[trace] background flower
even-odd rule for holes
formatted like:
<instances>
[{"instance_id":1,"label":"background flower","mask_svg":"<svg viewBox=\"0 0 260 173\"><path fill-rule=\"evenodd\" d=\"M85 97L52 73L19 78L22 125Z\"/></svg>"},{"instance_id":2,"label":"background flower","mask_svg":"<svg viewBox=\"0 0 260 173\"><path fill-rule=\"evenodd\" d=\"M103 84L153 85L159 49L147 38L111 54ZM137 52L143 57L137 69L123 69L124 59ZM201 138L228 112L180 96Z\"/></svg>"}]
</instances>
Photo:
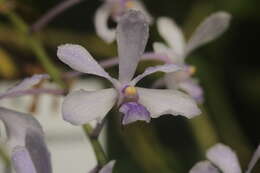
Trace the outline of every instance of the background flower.
<instances>
[{"instance_id":1,"label":"background flower","mask_svg":"<svg viewBox=\"0 0 260 173\"><path fill-rule=\"evenodd\" d=\"M242 171L236 153L229 147L223 144L220 143L215 145L209 149L208 150L206 155L209 160L210 161L203 161L196 164L190 171L190 173L220 173L220 171L224 173L241 173ZM260 144L257 149L253 155L248 167L248 169L244 172L246 173L250 173L252 170L257 161L260 157Z\"/></svg>"},{"instance_id":2,"label":"background flower","mask_svg":"<svg viewBox=\"0 0 260 173\"><path fill-rule=\"evenodd\" d=\"M159 53L163 53L168 56L172 63L180 65L185 65L185 70L178 73L173 73L165 75L165 79L164 82L168 88L179 89L183 90L189 94L200 103L203 101L203 90L199 85L197 79L194 79L191 77L196 71L194 66L188 65L185 63L185 59L192 51L200 46L209 42L213 40L222 34L228 27L231 16L225 12L216 12L205 19L197 28L191 37L187 42L185 41L184 34L174 21L169 18L165 17L160 17L157 22L158 31L167 43L167 46L161 43L154 43L154 48L155 52Z\"/></svg>"},{"instance_id":3,"label":"background flower","mask_svg":"<svg viewBox=\"0 0 260 173\"><path fill-rule=\"evenodd\" d=\"M8 139L8 148L10 149L12 161L14 167L17 173L51 173L52 171L50 160L50 155L44 140L44 134L41 126L37 120L33 116L23 113L1 107L0 108L0 119L3 121L6 128ZM33 77L27 78L20 83L6 91L6 92L0 95L0 99L17 96L23 94L26 90L40 82L43 78L44 79L48 78L48 75L34 75Z\"/></svg>"},{"instance_id":4,"label":"background flower","mask_svg":"<svg viewBox=\"0 0 260 173\"><path fill-rule=\"evenodd\" d=\"M123 15L127 10L132 9L139 10L143 12L150 24L152 22L152 18L141 1L139 0L105 0L103 4L98 8L95 14L94 23L95 21L95 28L98 36L108 43L109 43L113 42L116 38L115 28L114 30L112 27L112 29L108 27L109 18L112 18L114 22L118 22Z\"/></svg>"}]
</instances>

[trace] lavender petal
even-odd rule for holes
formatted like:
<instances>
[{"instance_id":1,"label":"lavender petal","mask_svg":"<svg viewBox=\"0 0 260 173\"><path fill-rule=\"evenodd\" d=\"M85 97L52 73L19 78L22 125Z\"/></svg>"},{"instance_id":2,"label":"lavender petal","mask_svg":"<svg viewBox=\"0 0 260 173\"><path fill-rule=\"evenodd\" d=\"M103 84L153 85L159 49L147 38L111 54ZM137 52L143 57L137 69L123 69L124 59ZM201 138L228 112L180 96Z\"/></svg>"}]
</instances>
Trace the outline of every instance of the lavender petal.
<instances>
[{"instance_id":1,"label":"lavender petal","mask_svg":"<svg viewBox=\"0 0 260 173\"><path fill-rule=\"evenodd\" d=\"M191 170L190 169L189 173L219 173L221 172L208 161L202 161L200 162L199 162L193 166Z\"/></svg>"},{"instance_id":2,"label":"lavender petal","mask_svg":"<svg viewBox=\"0 0 260 173\"><path fill-rule=\"evenodd\" d=\"M145 19L145 18L141 12L133 10L129 10L122 16L118 24L117 29L117 43L118 47L119 65L119 79L121 83L129 83L132 78L133 77L139 61L144 51L148 38L148 29L149 31L148 23Z\"/></svg>"},{"instance_id":3,"label":"lavender petal","mask_svg":"<svg viewBox=\"0 0 260 173\"><path fill-rule=\"evenodd\" d=\"M148 75L158 72L163 72L167 73L174 72L178 71L182 69L181 67L174 64L166 64L164 65L160 65L152 67L147 67L149 68L145 69L145 72L140 75L139 75L136 77L131 81L131 85L136 85L137 82L140 81L140 80Z\"/></svg>"},{"instance_id":4,"label":"lavender petal","mask_svg":"<svg viewBox=\"0 0 260 173\"><path fill-rule=\"evenodd\" d=\"M124 103L120 108L119 111L124 114L123 117L122 124L124 125L132 123L136 121L144 121L148 123L149 123L151 118L150 115L149 111L142 105L136 102L126 102L128 103Z\"/></svg>"},{"instance_id":5,"label":"lavender petal","mask_svg":"<svg viewBox=\"0 0 260 173\"><path fill-rule=\"evenodd\" d=\"M182 31L172 19L165 17L160 17L157 21L157 27L160 34L163 38L168 44L173 51L174 52L178 55L183 55L184 51L186 45L183 33Z\"/></svg>"},{"instance_id":6,"label":"lavender petal","mask_svg":"<svg viewBox=\"0 0 260 173\"><path fill-rule=\"evenodd\" d=\"M0 107L0 119L3 121L6 128L8 139L8 146L12 151L12 159L17 173L50 173L52 172L49 153L46 145L44 140L44 136L42 128L38 121L32 116L4 108Z\"/></svg>"},{"instance_id":7,"label":"lavender petal","mask_svg":"<svg viewBox=\"0 0 260 173\"><path fill-rule=\"evenodd\" d=\"M29 153L25 147L21 147L19 146L15 148L14 149L12 153L12 162L14 166L16 173L37 173L36 169L35 168L32 160L29 154Z\"/></svg>"},{"instance_id":8,"label":"lavender petal","mask_svg":"<svg viewBox=\"0 0 260 173\"><path fill-rule=\"evenodd\" d=\"M107 4L105 4L103 5L97 9L97 10L94 17L95 27L96 31L98 36L104 40L104 41L108 43L112 43L115 39L116 35L115 29L110 29L108 26L108 20L111 13L112 13L111 10Z\"/></svg>"},{"instance_id":9,"label":"lavender petal","mask_svg":"<svg viewBox=\"0 0 260 173\"><path fill-rule=\"evenodd\" d=\"M249 163L247 171L244 173L250 173L257 162L259 160L260 156L260 145L258 145L258 146L252 157L251 161Z\"/></svg>"},{"instance_id":10,"label":"lavender petal","mask_svg":"<svg viewBox=\"0 0 260 173\"><path fill-rule=\"evenodd\" d=\"M223 144L219 143L215 145L208 150L206 155L209 160L215 165L224 173L240 173L242 172L240 166L236 153L229 147Z\"/></svg>"},{"instance_id":11,"label":"lavender petal","mask_svg":"<svg viewBox=\"0 0 260 173\"><path fill-rule=\"evenodd\" d=\"M211 41L215 39L221 35L228 27L231 19L231 15L229 13L223 12L216 12L208 17L199 25L194 33L188 42L186 48L185 53L186 55L190 53L190 52L198 47Z\"/></svg>"},{"instance_id":12,"label":"lavender petal","mask_svg":"<svg viewBox=\"0 0 260 173\"><path fill-rule=\"evenodd\" d=\"M15 86L7 90L5 93L1 94L0 95L0 99L8 97L12 97L14 95L19 95L19 92L21 92L30 88L37 84L42 80L44 79L48 79L50 77L46 74L36 74L38 75L34 75L31 77L26 78Z\"/></svg>"},{"instance_id":13,"label":"lavender petal","mask_svg":"<svg viewBox=\"0 0 260 173\"><path fill-rule=\"evenodd\" d=\"M100 173L112 173L114 166L116 162L117 161L113 160L111 161L104 166L99 172Z\"/></svg>"},{"instance_id":14,"label":"lavender petal","mask_svg":"<svg viewBox=\"0 0 260 173\"><path fill-rule=\"evenodd\" d=\"M106 89L95 91L85 91L83 90L75 91L68 95L65 99L62 105L62 111L63 119L68 122L75 125L81 125L96 119L101 120L105 117L105 116L111 109L115 103L117 98L117 92L115 89L111 88L110 89Z\"/></svg>"},{"instance_id":15,"label":"lavender petal","mask_svg":"<svg viewBox=\"0 0 260 173\"><path fill-rule=\"evenodd\" d=\"M58 47L57 55L60 60L69 66L73 69L77 71L89 74L91 74L106 78L114 84L115 84L115 79L112 78L97 62L89 53L85 48L79 45L73 44L66 44Z\"/></svg>"},{"instance_id":16,"label":"lavender petal","mask_svg":"<svg viewBox=\"0 0 260 173\"><path fill-rule=\"evenodd\" d=\"M28 130L26 135L25 144L26 147L29 153L32 160L37 171L37 173L52 173L52 168L51 163L50 154L44 141L44 137L31 130Z\"/></svg>"},{"instance_id":17,"label":"lavender petal","mask_svg":"<svg viewBox=\"0 0 260 173\"><path fill-rule=\"evenodd\" d=\"M28 131L28 130L32 130L35 132L37 132L37 134L42 136L43 134L42 128L38 121L30 115L19 112L1 107L0 108L0 120L2 120L7 130L8 140L8 144L10 148L13 148L17 146L24 146L25 144L25 138ZM19 125L19 126L17 125L18 123Z\"/></svg>"},{"instance_id":18,"label":"lavender petal","mask_svg":"<svg viewBox=\"0 0 260 173\"><path fill-rule=\"evenodd\" d=\"M150 113L152 118L156 118L162 115L168 114L175 115L180 115L184 116L188 118L192 118L200 114L201 112L196 103L191 97L179 91L170 89L148 89L136 87L139 95L139 103L145 106Z\"/></svg>"},{"instance_id":19,"label":"lavender petal","mask_svg":"<svg viewBox=\"0 0 260 173\"><path fill-rule=\"evenodd\" d=\"M199 85L194 79L189 79L191 80L187 80L179 83L179 88L185 91L186 92L198 102L196 103L202 103L204 98L203 97L203 90Z\"/></svg>"}]
</instances>

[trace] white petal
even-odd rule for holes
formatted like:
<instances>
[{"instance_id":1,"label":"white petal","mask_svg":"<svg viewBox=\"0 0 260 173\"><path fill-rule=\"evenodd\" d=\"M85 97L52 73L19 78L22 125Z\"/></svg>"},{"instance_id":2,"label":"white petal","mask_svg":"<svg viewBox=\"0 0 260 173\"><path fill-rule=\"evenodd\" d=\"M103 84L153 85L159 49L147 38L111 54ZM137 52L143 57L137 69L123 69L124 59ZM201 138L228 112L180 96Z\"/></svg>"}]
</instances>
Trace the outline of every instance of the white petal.
<instances>
[{"instance_id":1,"label":"white petal","mask_svg":"<svg viewBox=\"0 0 260 173\"><path fill-rule=\"evenodd\" d=\"M168 89L179 89L180 87L180 83L191 79L190 77L190 73L188 72L184 68L184 70L176 72L177 73L169 73L165 74L165 77L164 77L166 85Z\"/></svg>"},{"instance_id":2,"label":"white petal","mask_svg":"<svg viewBox=\"0 0 260 173\"><path fill-rule=\"evenodd\" d=\"M24 90L29 89L40 82L40 81L44 79L48 79L50 77L46 74L36 74L38 75L34 75L31 77L26 78L15 86L9 89L4 93L0 95L0 99L7 97L9 97L19 94L19 91L23 91Z\"/></svg>"},{"instance_id":3,"label":"white petal","mask_svg":"<svg viewBox=\"0 0 260 173\"><path fill-rule=\"evenodd\" d=\"M129 83L132 78L133 77L139 61L144 51L148 38L148 24L145 18L141 12L132 10L129 10L122 16L117 27L117 43L118 47L119 65L119 80L123 83Z\"/></svg>"},{"instance_id":4,"label":"white petal","mask_svg":"<svg viewBox=\"0 0 260 173\"><path fill-rule=\"evenodd\" d=\"M257 162L259 160L260 156L260 144L254 153L250 162L249 163L248 168L246 172L246 173L250 173Z\"/></svg>"},{"instance_id":5,"label":"white petal","mask_svg":"<svg viewBox=\"0 0 260 173\"><path fill-rule=\"evenodd\" d=\"M242 172L240 166L237 156L233 150L229 147L223 144L219 143L208 149L208 150L206 155L209 160L215 165L224 173L240 173Z\"/></svg>"},{"instance_id":6,"label":"white petal","mask_svg":"<svg viewBox=\"0 0 260 173\"><path fill-rule=\"evenodd\" d=\"M192 167L192 169L188 172L191 173L220 173L217 168L212 165L209 161L203 161L199 162Z\"/></svg>"},{"instance_id":7,"label":"white petal","mask_svg":"<svg viewBox=\"0 0 260 173\"><path fill-rule=\"evenodd\" d=\"M139 96L139 102L147 108L147 110L151 113L151 117L156 118L162 115L167 114L178 115L182 115L188 118L191 118L195 116L200 114L201 112L192 98L185 94L176 90L160 89L153 89L137 88Z\"/></svg>"},{"instance_id":8,"label":"white petal","mask_svg":"<svg viewBox=\"0 0 260 173\"><path fill-rule=\"evenodd\" d=\"M170 52L170 48L168 48L165 44L158 42L154 42L153 44L153 48L156 53L165 53ZM171 54L167 54L169 56L173 56Z\"/></svg>"},{"instance_id":9,"label":"white petal","mask_svg":"<svg viewBox=\"0 0 260 173\"><path fill-rule=\"evenodd\" d=\"M109 88L111 89L106 89L95 91L87 91L81 90L73 92L67 96L66 97L62 105L62 109L63 119L75 125L81 125L89 122L96 119L102 120L105 116L111 109L115 103L117 98L117 92L115 89Z\"/></svg>"},{"instance_id":10,"label":"white petal","mask_svg":"<svg viewBox=\"0 0 260 173\"><path fill-rule=\"evenodd\" d=\"M223 33L228 27L230 22L231 16L231 15L225 12L218 12L211 15L207 18L199 25L190 39L187 44L186 50L186 54L190 53L190 52L198 47L215 39Z\"/></svg>"},{"instance_id":11,"label":"white petal","mask_svg":"<svg viewBox=\"0 0 260 173\"><path fill-rule=\"evenodd\" d=\"M183 59L182 56L178 55L176 52L175 53L173 49L167 47L165 44L157 42L154 42L153 44L153 48L156 53L165 54L169 59L170 61L171 59L171 63L177 64L181 64L183 63Z\"/></svg>"},{"instance_id":12,"label":"white petal","mask_svg":"<svg viewBox=\"0 0 260 173\"><path fill-rule=\"evenodd\" d=\"M37 120L30 115L25 114L1 107L0 108L0 119L3 121L6 128L9 142L8 141L10 149L11 148L13 148L18 145L21 146L25 146L25 140L28 129L32 130L36 132L40 135L43 135L42 129L40 125ZM19 126L17 125L18 123L19 125Z\"/></svg>"},{"instance_id":13,"label":"white petal","mask_svg":"<svg viewBox=\"0 0 260 173\"><path fill-rule=\"evenodd\" d=\"M198 102L196 103L202 103L203 101L203 90L200 85L199 85L197 80L190 78L192 79L186 80L184 81L179 83L179 88L186 92L187 93L193 98Z\"/></svg>"},{"instance_id":14,"label":"white petal","mask_svg":"<svg viewBox=\"0 0 260 173\"><path fill-rule=\"evenodd\" d=\"M136 83L140 81L140 80L148 75L158 72L163 72L167 73L174 72L178 71L182 69L181 67L174 64L167 64L163 65L160 65L152 67L147 67L149 68L145 69L144 73L141 74L136 77L132 80L130 85L136 85Z\"/></svg>"},{"instance_id":15,"label":"white petal","mask_svg":"<svg viewBox=\"0 0 260 173\"><path fill-rule=\"evenodd\" d=\"M174 21L169 18L165 17L161 17L157 20L157 24L158 30L160 34L173 50L177 55L182 55L184 54L185 42L183 34L181 30Z\"/></svg>"},{"instance_id":16,"label":"white petal","mask_svg":"<svg viewBox=\"0 0 260 173\"><path fill-rule=\"evenodd\" d=\"M12 154L12 162L14 166L16 173L37 173L37 172L33 164L33 162L30 156L28 151L27 151L25 147L19 147L19 146L15 148Z\"/></svg>"},{"instance_id":17,"label":"white petal","mask_svg":"<svg viewBox=\"0 0 260 173\"><path fill-rule=\"evenodd\" d=\"M180 74L171 73L167 73L166 75L165 73L164 79L165 85L166 83L166 88L169 89L179 89L179 85L180 81L178 79L178 75Z\"/></svg>"},{"instance_id":18,"label":"white petal","mask_svg":"<svg viewBox=\"0 0 260 173\"><path fill-rule=\"evenodd\" d=\"M99 172L100 173L112 173L114 166L116 162L117 161L113 160L111 161L104 166Z\"/></svg>"},{"instance_id":19,"label":"white petal","mask_svg":"<svg viewBox=\"0 0 260 173\"><path fill-rule=\"evenodd\" d=\"M44 140L44 135L41 127L37 120L33 116L25 114L11 110L0 107L0 118L4 123L7 132L8 138L8 146L12 153L12 157L16 171L20 173L27 173L31 172L44 173L51 173L52 171L51 163L50 159L50 155Z\"/></svg>"},{"instance_id":20,"label":"white petal","mask_svg":"<svg viewBox=\"0 0 260 173\"><path fill-rule=\"evenodd\" d=\"M73 44L66 44L58 47L57 55L61 61L68 65L69 66L73 69L77 71L85 73L92 74L103 77L111 81L112 82L113 81L111 77L109 75L96 61L89 53L85 48L79 45Z\"/></svg>"},{"instance_id":21,"label":"white petal","mask_svg":"<svg viewBox=\"0 0 260 173\"><path fill-rule=\"evenodd\" d=\"M142 12L146 18L146 19L150 25L153 21L153 18L152 17L147 10L144 5L141 1L133 1L133 7L131 9L137 10Z\"/></svg>"},{"instance_id":22,"label":"white petal","mask_svg":"<svg viewBox=\"0 0 260 173\"><path fill-rule=\"evenodd\" d=\"M111 11L110 6L106 5L103 5L99 8L98 8L95 14L94 18L95 28L98 36L108 43L114 42L116 35L115 29L110 29L108 26L108 20L111 13Z\"/></svg>"}]
</instances>

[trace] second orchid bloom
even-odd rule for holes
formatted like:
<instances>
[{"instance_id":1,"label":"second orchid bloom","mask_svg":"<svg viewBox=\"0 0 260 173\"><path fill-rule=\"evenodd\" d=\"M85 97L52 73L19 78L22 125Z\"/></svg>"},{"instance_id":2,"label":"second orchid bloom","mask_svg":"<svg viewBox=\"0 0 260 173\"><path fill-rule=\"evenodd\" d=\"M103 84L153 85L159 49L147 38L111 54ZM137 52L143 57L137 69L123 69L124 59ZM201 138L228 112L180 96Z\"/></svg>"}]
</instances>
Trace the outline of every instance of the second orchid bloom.
<instances>
[{"instance_id":1,"label":"second orchid bloom","mask_svg":"<svg viewBox=\"0 0 260 173\"><path fill-rule=\"evenodd\" d=\"M176 73L170 73L166 75L164 79L161 83L166 83L167 88L174 89L180 89L184 91L194 98L200 104L203 100L203 90L199 85L197 80L192 77L192 76L196 70L194 66L186 64L186 59L189 54L194 50L199 47L215 39L219 36L228 28L230 21L231 17L229 13L223 12L216 12L205 19L197 28L189 40L186 42L182 31L177 25L174 21L166 17L160 17L157 21L158 30L160 34L164 39L166 41L167 45L157 42L153 45L155 52L164 54L168 57L168 61L165 63L172 63L184 66L184 70Z\"/></svg>"},{"instance_id":2,"label":"second orchid bloom","mask_svg":"<svg viewBox=\"0 0 260 173\"><path fill-rule=\"evenodd\" d=\"M75 70L85 73L96 75L107 79L113 84L114 88L105 89L96 91L87 91L83 90L72 92L65 99L62 108L63 119L71 123L77 125L81 125L93 120L102 120L115 104L119 107L119 111L123 113L122 124L128 124L139 120L149 122L151 118L156 118L164 114L181 115L190 118L200 114L200 111L195 102L192 98L185 94L176 90L160 89L147 89L134 86L141 80L141 79L150 74L161 71L161 72L170 73L182 70L182 68L173 64L161 65L147 68L144 73L133 78L140 59L144 51L148 39L149 31L148 23L144 15L138 11L130 10L121 17L117 27L117 38L119 62L119 78L118 80L111 77L93 58L86 49L79 45L69 44L62 45L58 47L57 55L59 59Z\"/></svg>"},{"instance_id":3,"label":"second orchid bloom","mask_svg":"<svg viewBox=\"0 0 260 173\"><path fill-rule=\"evenodd\" d=\"M95 28L98 36L105 41L105 42L110 43L114 41L116 36L116 32L114 28L109 28L108 23L110 17L114 22L116 22L117 23L126 11L130 9L141 10L139 11L143 12L149 23L153 22L152 21L152 17L147 11L145 7L140 0L104 0L103 4L98 8L95 14L94 20L95 24Z\"/></svg>"}]
</instances>

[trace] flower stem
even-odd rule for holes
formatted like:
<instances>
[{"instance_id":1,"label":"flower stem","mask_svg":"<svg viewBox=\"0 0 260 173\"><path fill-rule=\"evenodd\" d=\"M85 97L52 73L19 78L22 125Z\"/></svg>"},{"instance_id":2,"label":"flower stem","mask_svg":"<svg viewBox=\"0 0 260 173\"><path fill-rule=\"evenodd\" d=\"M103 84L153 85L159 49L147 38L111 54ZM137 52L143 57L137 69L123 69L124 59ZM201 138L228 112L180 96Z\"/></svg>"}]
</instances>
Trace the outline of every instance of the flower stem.
<instances>
[{"instance_id":1,"label":"flower stem","mask_svg":"<svg viewBox=\"0 0 260 173\"><path fill-rule=\"evenodd\" d=\"M18 30L20 32L24 39L27 43L30 48L34 53L45 69L57 84L59 84L62 88L66 88L66 86L62 79L61 78L61 74L60 72L50 59L42 45L40 41L36 39L33 35L29 35L29 32L27 24L17 15L13 12L10 12L6 13L7 16L13 24Z\"/></svg>"},{"instance_id":2,"label":"flower stem","mask_svg":"<svg viewBox=\"0 0 260 173\"><path fill-rule=\"evenodd\" d=\"M194 118L189 121L190 124L192 129L192 133L193 133L196 139L197 144L201 153L205 153L205 152L207 149L220 141L218 134L212 121L211 117L209 117L207 110L202 106L201 105L202 113L203 111L202 115L198 116Z\"/></svg>"},{"instance_id":3,"label":"flower stem","mask_svg":"<svg viewBox=\"0 0 260 173\"><path fill-rule=\"evenodd\" d=\"M22 91L13 92L10 94L11 93L3 94L1 95L0 98L1 99L13 97L17 97L27 95L35 95L46 94L59 95L63 95L67 92L64 90L60 89L56 89L40 88L32 88L34 89L20 90Z\"/></svg>"},{"instance_id":4,"label":"flower stem","mask_svg":"<svg viewBox=\"0 0 260 173\"><path fill-rule=\"evenodd\" d=\"M53 19L67 9L79 3L84 0L67 0L63 1L55 6L42 16L39 20L34 23L30 29L31 32L36 32L42 29L43 28Z\"/></svg>"},{"instance_id":5,"label":"flower stem","mask_svg":"<svg viewBox=\"0 0 260 173\"><path fill-rule=\"evenodd\" d=\"M5 164L5 168L6 172L10 172L11 166L11 162L9 157L6 153L4 149L3 150L2 146L0 146L0 156Z\"/></svg>"},{"instance_id":6,"label":"flower stem","mask_svg":"<svg viewBox=\"0 0 260 173\"><path fill-rule=\"evenodd\" d=\"M98 125L97 126L94 130L90 124L85 124L84 126L83 124L83 129L86 135L89 139L92 146L94 150L94 152L96 156L97 161L99 166L104 166L108 161L107 157L99 141L98 142L98 137L100 133L101 130L97 130L97 128L100 129L102 129L103 126L102 124ZM98 133L96 132L99 131ZM102 127L100 127L101 125Z\"/></svg>"}]
</instances>

